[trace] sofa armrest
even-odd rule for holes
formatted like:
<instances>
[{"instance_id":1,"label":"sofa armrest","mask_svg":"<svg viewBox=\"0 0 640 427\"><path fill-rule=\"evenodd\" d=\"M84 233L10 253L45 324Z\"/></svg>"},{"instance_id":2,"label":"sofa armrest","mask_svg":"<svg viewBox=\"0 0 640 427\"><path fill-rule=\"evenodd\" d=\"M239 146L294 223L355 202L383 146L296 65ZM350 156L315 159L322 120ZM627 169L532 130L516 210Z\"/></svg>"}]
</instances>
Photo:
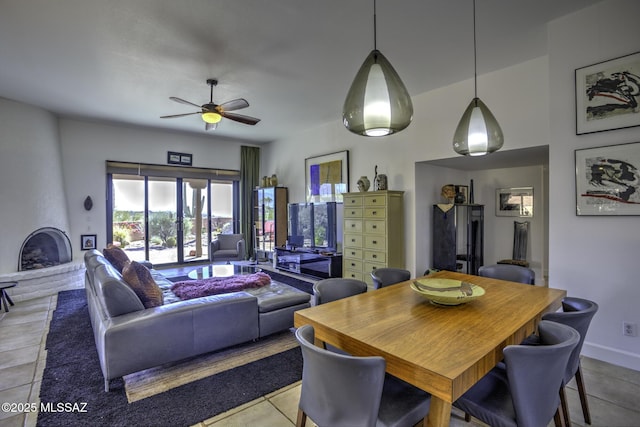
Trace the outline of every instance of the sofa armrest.
<instances>
[{"instance_id":1,"label":"sofa armrest","mask_svg":"<svg viewBox=\"0 0 640 427\"><path fill-rule=\"evenodd\" d=\"M245 258L245 241L246 240L242 239L238 241L236 247L237 245L238 258L242 260L246 259Z\"/></svg>"},{"instance_id":2,"label":"sofa armrest","mask_svg":"<svg viewBox=\"0 0 640 427\"><path fill-rule=\"evenodd\" d=\"M103 354L101 358L107 359L105 377L110 379L155 366L256 339L259 335L259 322L257 298L245 292L235 293L204 297L178 302L125 314L107 320L104 336Z\"/></svg>"},{"instance_id":3,"label":"sofa armrest","mask_svg":"<svg viewBox=\"0 0 640 427\"><path fill-rule=\"evenodd\" d=\"M220 244L218 240L216 239L211 241L211 253L213 253L216 251L220 250Z\"/></svg>"}]
</instances>

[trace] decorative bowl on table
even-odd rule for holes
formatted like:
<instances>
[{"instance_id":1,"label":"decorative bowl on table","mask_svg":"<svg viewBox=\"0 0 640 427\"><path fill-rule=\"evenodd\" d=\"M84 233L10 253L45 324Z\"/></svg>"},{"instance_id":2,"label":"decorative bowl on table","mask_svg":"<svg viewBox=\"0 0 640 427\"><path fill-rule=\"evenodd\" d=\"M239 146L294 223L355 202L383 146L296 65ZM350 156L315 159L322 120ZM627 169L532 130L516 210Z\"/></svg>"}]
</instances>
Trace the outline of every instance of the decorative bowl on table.
<instances>
[{"instance_id":1,"label":"decorative bowl on table","mask_svg":"<svg viewBox=\"0 0 640 427\"><path fill-rule=\"evenodd\" d=\"M410 285L411 289L434 304L452 306L463 304L475 299L485 294L485 290L481 286L458 280L442 278L426 278L413 281Z\"/></svg>"}]
</instances>

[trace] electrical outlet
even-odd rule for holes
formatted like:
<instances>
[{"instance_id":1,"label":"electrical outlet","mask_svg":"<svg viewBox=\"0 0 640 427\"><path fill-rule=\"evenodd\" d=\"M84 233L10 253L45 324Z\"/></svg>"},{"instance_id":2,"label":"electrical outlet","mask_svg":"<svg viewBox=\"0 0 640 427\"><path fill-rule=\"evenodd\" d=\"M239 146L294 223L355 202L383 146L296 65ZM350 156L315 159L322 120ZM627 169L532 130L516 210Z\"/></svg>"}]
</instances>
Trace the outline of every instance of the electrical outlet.
<instances>
[{"instance_id":1,"label":"electrical outlet","mask_svg":"<svg viewBox=\"0 0 640 427\"><path fill-rule=\"evenodd\" d=\"M629 336L633 337L637 336L637 324L635 323L623 321L623 335L625 336Z\"/></svg>"}]
</instances>

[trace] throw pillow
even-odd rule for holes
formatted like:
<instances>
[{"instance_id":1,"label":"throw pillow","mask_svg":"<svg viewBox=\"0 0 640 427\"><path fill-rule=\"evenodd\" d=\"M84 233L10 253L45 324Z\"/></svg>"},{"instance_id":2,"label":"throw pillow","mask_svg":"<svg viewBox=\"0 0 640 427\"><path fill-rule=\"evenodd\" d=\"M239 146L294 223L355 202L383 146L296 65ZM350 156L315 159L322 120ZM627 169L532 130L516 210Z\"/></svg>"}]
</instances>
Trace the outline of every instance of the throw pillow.
<instances>
[{"instance_id":1,"label":"throw pillow","mask_svg":"<svg viewBox=\"0 0 640 427\"><path fill-rule=\"evenodd\" d=\"M126 253L120 248L116 246L110 244L107 248L103 249L103 255L121 274L126 263L130 261Z\"/></svg>"},{"instance_id":2,"label":"throw pillow","mask_svg":"<svg viewBox=\"0 0 640 427\"><path fill-rule=\"evenodd\" d=\"M162 291L153 278L148 268L141 264L135 261L131 261L124 265L122 274L125 281L134 291L141 301L145 308L150 308L163 305L163 296Z\"/></svg>"}]
</instances>

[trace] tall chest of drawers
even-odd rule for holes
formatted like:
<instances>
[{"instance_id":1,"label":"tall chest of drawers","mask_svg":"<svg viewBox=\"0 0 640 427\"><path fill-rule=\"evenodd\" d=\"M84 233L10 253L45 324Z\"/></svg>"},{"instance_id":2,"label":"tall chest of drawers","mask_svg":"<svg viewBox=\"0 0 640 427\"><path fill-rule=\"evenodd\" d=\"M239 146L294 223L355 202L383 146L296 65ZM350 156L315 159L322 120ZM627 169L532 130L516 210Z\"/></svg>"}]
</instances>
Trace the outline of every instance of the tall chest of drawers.
<instances>
[{"instance_id":1,"label":"tall chest of drawers","mask_svg":"<svg viewBox=\"0 0 640 427\"><path fill-rule=\"evenodd\" d=\"M372 286L371 272L377 268L386 267L405 268L404 241L404 208L402 191L384 191L352 193L343 193L344 204L343 269L343 277L361 280Z\"/></svg>"}]
</instances>

